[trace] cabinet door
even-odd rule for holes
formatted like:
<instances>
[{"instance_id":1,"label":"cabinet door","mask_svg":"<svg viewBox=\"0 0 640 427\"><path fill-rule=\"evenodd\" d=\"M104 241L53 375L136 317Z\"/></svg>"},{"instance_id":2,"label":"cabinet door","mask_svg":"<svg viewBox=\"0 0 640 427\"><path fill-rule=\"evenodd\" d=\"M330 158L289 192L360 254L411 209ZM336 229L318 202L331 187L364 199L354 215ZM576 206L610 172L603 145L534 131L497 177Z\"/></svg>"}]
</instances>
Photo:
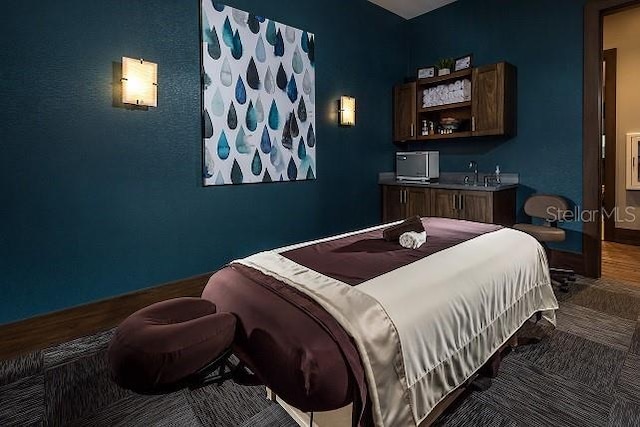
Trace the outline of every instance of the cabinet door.
<instances>
[{"instance_id":1,"label":"cabinet door","mask_svg":"<svg viewBox=\"0 0 640 427\"><path fill-rule=\"evenodd\" d=\"M504 110L504 64L495 64L476 68L473 71L472 92L472 113L473 117L472 130L475 135L489 135L502 133L502 114Z\"/></svg>"},{"instance_id":2,"label":"cabinet door","mask_svg":"<svg viewBox=\"0 0 640 427\"><path fill-rule=\"evenodd\" d=\"M394 89L394 108L393 112L394 116L394 140L399 142L416 139L417 132L416 125L417 115L416 110L417 106L416 89L416 82L396 86Z\"/></svg>"},{"instance_id":3,"label":"cabinet door","mask_svg":"<svg viewBox=\"0 0 640 427\"><path fill-rule=\"evenodd\" d=\"M492 212L492 194L488 192L476 191L462 191L460 194L460 219L480 222L491 223L493 219Z\"/></svg>"},{"instance_id":4,"label":"cabinet door","mask_svg":"<svg viewBox=\"0 0 640 427\"><path fill-rule=\"evenodd\" d=\"M505 62L486 66L474 68L472 79L472 131L474 136L495 135L515 135L517 126L517 104L516 97L517 83L516 70L514 66Z\"/></svg>"},{"instance_id":5,"label":"cabinet door","mask_svg":"<svg viewBox=\"0 0 640 427\"><path fill-rule=\"evenodd\" d=\"M405 188L406 196L406 217L411 217L417 215L421 217L430 216L430 189L411 187Z\"/></svg>"},{"instance_id":6,"label":"cabinet door","mask_svg":"<svg viewBox=\"0 0 640 427\"><path fill-rule=\"evenodd\" d=\"M383 191L383 222L391 222L404 219L405 217L405 209L403 188L399 186L388 186L386 185L382 187Z\"/></svg>"},{"instance_id":7,"label":"cabinet door","mask_svg":"<svg viewBox=\"0 0 640 427\"><path fill-rule=\"evenodd\" d=\"M452 218L456 219L459 218L458 205L458 197L459 193L456 191L435 189L431 191L432 195L432 216L437 217Z\"/></svg>"}]
</instances>

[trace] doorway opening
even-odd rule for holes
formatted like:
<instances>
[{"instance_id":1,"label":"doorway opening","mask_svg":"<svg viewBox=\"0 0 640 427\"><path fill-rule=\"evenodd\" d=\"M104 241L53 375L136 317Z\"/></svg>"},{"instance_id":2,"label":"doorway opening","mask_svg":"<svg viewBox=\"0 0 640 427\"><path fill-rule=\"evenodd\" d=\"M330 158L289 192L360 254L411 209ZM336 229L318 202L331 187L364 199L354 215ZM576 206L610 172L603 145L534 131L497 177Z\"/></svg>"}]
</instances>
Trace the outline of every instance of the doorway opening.
<instances>
[{"instance_id":1,"label":"doorway opening","mask_svg":"<svg viewBox=\"0 0 640 427\"><path fill-rule=\"evenodd\" d=\"M583 187L583 209L601 212L600 220L583 223L583 256L585 274L594 277L605 276L611 278L640 283L640 273L635 272L635 260L640 259L640 184L635 190L632 179L638 172L640 160L632 149L632 135L637 134L637 141L640 148L640 119L637 115L637 101L640 97L640 85L637 81L637 70L640 66L640 42L636 35L636 30L640 25L640 0L593 0L585 6L584 99Z\"/></svg>"}]
</instances>

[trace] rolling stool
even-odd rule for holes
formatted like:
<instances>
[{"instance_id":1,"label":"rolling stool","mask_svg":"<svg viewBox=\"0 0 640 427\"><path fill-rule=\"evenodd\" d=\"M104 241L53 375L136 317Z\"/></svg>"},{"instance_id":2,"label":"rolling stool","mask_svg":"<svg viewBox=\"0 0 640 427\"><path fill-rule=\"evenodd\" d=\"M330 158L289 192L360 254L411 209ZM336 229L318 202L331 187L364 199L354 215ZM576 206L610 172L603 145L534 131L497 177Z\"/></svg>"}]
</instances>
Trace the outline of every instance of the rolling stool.
<instances>
[{"instance_id":1,"label":"rolling stool","mask_svg":"<svg viewBox=\"0 0 640 427\"><path fill-rule=\"evenodd\" d=\"M530 235L540 242L548 253L548 248L547 243L554 242L562 242L566 240L566 235L565 231L557 226L561 213L569 210L569 206L566 200L560 196L552 195L533 195L525 202L524 209L525 213L531 217L545 220L544 225L524 224L526 223L515 224L513 228L524 232ZM562 292L568 292L570 284L575 282L576 278L574 271L570 269L550 268L550 273L552 281Z\"/></svg>"},{"instance_id":2,"label":"rolling stool","mask_svg":"<svg viewBox=\"0 0 640 427\"><path fill-rule=\"evenodd\" d=\"M217 313L215 303L199 298L177 298L151 305L133 314L118 326L111 340L108 351L108 357L113 380L122 387L140 394L161 394L170 393L186 387L194 389L213 384L220 384L229 379L239 379L244 385L258 382L242 363L234 363L231 359L232 355L231 346L235 337L236 319L232 313Z\"/></svg>"}]
</instances>

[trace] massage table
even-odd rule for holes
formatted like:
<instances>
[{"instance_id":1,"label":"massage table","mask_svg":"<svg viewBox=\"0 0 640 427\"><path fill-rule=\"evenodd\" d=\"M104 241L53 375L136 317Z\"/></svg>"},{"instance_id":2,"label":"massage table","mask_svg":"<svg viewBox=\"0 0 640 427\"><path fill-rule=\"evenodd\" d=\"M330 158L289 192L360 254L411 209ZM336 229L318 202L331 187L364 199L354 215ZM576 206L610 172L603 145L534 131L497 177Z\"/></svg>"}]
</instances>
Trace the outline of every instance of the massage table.
<instances>
[{"instance_id":1,"label":"massage table","mask_svg":"<svg viewBox=\"0 0 640 427\"><path fill-rule=\"evenodd\" d=\"M282 405L301 425L339 426L428 426L482 369L495 363L502 350L512 342L518 330L535 315L554 324L558 305L552 290L545 251L537 241L525 233L495 225L440 218L422 218L429 239L420 249L412 250L382 239L383 229L395 223L264 252L231 263L210 277L201 298L211 304L210 320L217 328L224 316L225 328L218 328L215 337L218 354L226 347L240 361L237 373L267 387L267 396ZM132 351L135 331L141 331L140 322L119 327L109 351L115 378L134 378L133 360L139 360L141 352ZM192 351L189 370L203 370L220 354L201 355L212 349ZM209 341L201 336L191 340L190 349ZM164 372L155 370L149 377L158 383ZM177 381L175 374L163 380L165 384ZM167 369L168 365L166 356L160 369ZM200 329L202 335L214 327ZM134 389L131 382L123 385Z\"/></svg>"}]
</instances>

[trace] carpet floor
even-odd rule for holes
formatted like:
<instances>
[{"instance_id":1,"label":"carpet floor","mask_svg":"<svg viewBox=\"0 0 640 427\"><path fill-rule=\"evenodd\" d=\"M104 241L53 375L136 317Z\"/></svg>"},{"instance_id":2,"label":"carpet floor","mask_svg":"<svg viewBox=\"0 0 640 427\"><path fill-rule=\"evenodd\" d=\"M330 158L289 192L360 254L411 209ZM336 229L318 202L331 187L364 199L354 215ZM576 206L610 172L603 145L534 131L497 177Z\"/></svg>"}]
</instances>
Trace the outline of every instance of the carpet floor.
<instances>
[{"instance_id":1,"label":"carpet floor","mask_svg":"<svg viewBox=\"0 0 640 427\"><path fill-rule=\"evenodd\" d=\"M561 306L556 329L537 325L529 327L526 334L542 337L541 342L535 345L519 347L504 358L498 376L487 390L469 392L437 422L441 426L640 426L640 287L610 280L593 280L581 278L568 294L558 294ZM263 387L240 387L230 382L193 391L185 390L165 396L141 396L119 388L109 379L105 349L111 335L111 331L80 339L0 363L0 426L52 425L103 426L173 426L260 427L264 426L295 427L295 423L280 407L266 400Z\"/></svg>"}]
</instances>

